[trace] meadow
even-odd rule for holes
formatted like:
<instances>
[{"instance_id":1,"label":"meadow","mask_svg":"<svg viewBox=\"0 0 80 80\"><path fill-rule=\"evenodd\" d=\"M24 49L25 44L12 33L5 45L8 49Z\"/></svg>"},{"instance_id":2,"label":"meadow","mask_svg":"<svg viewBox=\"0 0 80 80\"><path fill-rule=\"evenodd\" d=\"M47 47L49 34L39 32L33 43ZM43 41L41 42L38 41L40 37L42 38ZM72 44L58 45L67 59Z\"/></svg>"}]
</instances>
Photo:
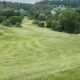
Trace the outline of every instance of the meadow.
<instances>
[{"instance_id":1,"label":"meadow","mask_svg":"<svg viewBox=\"0 0 80 80\"><path fill-rule=\"evenodd\" d=\"M45 28L41 28L36 25L33 25L33 20L29 20L28 18L25 18L22 23L22 28L14 27L5 27L1 25L0 25L4 31L4 34L0 36L0 80L80 80L80 35L74 34L63 33L54 31L50 30L52 29Z\"/></svg>"}]
</instances>

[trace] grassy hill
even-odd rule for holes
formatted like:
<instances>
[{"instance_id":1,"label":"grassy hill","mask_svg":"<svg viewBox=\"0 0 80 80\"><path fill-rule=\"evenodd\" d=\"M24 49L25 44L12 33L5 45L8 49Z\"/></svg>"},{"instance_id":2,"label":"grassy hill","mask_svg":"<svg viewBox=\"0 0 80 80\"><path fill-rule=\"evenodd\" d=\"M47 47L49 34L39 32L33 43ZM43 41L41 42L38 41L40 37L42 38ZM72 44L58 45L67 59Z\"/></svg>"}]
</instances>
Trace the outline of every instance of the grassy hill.
<instances>
[{"instance_id":1,"label":"grassy hill","mask_svg":"<svg viewBox=\"0 0 80 80\"><path fill-rule=\"evenodd\" d=\"M3 27L4 33L5 31L4 35L0 36L0 80L80 80L80 37L79 35L69 34L57 32L44 28L37 27L37 25L33 25L32 23L33 21L26 18L25 18L22 24L23 28L9 27Z\"/></svg>"}]
</instances>

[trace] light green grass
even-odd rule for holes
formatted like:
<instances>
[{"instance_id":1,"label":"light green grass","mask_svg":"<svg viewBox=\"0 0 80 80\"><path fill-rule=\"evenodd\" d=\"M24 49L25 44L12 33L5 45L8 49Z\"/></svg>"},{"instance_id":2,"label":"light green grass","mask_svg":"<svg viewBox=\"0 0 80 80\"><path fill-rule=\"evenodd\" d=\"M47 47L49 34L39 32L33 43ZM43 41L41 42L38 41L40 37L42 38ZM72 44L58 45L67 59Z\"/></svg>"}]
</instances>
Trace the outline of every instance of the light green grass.
<instances>
[{"instance_id":1,"label":"light green grass","mask_svg":"<svg viewBox=\"0 0 80 80\"><path fill-rule=\"evenodd\" d=\"M69 34L52 31L48 29L44 28L37 27L37 26L32 24L32 21L25 18L22 24L23 28L19 28L13 27L12 28L8 27L3 28L3 29L5 32L6 33L2 36L0 36L0 80L80 80L80 36L78 35Z\"/></svg>"}]
</instances>

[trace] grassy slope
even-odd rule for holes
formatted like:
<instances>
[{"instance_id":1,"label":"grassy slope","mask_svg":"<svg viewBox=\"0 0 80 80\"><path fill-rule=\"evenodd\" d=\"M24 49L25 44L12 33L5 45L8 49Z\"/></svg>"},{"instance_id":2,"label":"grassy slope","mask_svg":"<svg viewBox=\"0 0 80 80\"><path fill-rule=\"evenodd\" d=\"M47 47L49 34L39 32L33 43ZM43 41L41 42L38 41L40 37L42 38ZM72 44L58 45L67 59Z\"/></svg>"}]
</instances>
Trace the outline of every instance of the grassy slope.
<instances>
[{"instance_id":1,"label":"grassy slope","mask_svg":"<svg viewBox=\"0 0 80 80\"><path fill-rule=\"evenodd\" d=\"M42 28L40 28L34 25L32 25L32 21L27 19L26 18L23 22L23 28L4 28L5 34L2 36L0 36L0 80L80 80L80 36L78 35L72 35L64 33L56 32L52 31L48 29Z\"/></svg>"}]
</instances>

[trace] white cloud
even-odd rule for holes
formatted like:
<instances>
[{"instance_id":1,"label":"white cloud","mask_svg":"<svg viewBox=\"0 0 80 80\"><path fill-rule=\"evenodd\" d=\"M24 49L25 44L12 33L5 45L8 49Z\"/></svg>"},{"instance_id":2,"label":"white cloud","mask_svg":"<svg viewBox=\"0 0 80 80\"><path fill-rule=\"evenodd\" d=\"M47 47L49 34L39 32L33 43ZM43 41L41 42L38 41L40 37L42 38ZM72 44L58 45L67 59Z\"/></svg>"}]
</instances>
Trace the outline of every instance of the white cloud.
<instances>
[{"instance_id":1,"label":"white cloud","mask_svg":"<svg viewBox=\"0 0 80 80\"><path fill-rule=\"evenodd\" d=\"M7 1L18 2L30 3L34 3L38 1L41 1L39 0L0 0L3 1Z\"/></svg>"}]
</instances>

